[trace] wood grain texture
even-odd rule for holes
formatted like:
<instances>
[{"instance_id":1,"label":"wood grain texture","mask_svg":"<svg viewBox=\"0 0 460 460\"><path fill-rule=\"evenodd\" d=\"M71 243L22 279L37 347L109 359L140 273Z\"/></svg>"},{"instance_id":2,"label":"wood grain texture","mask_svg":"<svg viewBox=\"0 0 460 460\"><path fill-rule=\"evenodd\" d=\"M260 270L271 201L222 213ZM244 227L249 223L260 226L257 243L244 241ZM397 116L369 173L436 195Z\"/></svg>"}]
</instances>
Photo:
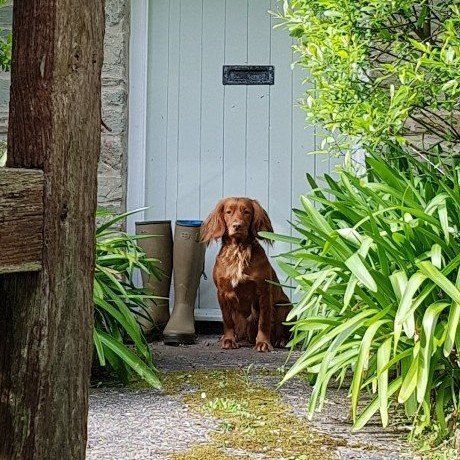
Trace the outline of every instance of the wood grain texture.
<instances>
[{"instance_id":1,"label":"wood grain texture","mask_svg":"<svg viewBox=\"0 0 460 460\"><path fill-rule=\"evenodd\" d=\"M42 257L43 233L43 198L44 176L42 171L21 169L1 168L0 173L0 273L8 273L40 270Z\"/></svg>"},{"instance_id":2,"label":"wood grain texture","mask_svg":"<svg viewBox=\"0 0 460 460\"><path fill-rule=\"evenodd\" d=\"M97 166L100 148L101 98L101 71L103 56L104 0L15 0L13 16L13 53L7 167L39 169L44 171L44 206L42 271L38 272L0 275L0 303L2 310L0 317L0 459L84 459L86 450L88 393L92 354L94 243L97 182Z\"/></svg>"}]
</instances>

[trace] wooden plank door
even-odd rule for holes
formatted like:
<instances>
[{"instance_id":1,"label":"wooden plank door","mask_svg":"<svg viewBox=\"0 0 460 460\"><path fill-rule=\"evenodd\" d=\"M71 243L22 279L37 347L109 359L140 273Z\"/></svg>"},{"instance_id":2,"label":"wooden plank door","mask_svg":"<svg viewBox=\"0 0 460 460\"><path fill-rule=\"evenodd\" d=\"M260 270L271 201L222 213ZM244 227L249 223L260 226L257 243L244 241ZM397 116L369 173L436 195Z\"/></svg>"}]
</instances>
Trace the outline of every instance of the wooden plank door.
<instances>
[{"instance_id":1,"label":"wooden plank door","mask_svg":"<svg viewBox=\"0 0 460 460\"><path fill-rule=\"evenodd\" d=\"M306 192L305 172L315 173L329 167L329 162L320 162L306 152L315 150L315 129L305 127L305 118L297 103L303 92L301 70L292 71L293 54L291 50L292 40L284 30L273 29L274 20L268 12L278 6L274 0L153 0L149 14L150 22L146 181L146 204L150 207L146 214L148 219L204 219L222 196L248 196L259 200L269 213L276 231L290 234L291 207L297 206L300 194ZM222 81L222 65L271 65L275 66L275 84L271 86L223 86ZM200 319L219 319L220 315L211 273L218 247L212 246L207 251L206 271L209 279L201 283L196 317ZM272 254L290 249L288 245L275 245Z\"/></svg>"}]
</instances>

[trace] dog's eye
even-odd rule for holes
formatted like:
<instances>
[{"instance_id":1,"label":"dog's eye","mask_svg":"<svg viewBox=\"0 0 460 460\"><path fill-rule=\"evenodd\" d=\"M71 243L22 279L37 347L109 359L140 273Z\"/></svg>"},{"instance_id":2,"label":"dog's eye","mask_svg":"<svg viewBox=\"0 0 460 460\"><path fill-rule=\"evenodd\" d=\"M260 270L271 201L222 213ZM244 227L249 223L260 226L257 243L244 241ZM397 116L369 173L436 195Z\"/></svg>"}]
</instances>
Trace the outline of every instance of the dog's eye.
<instances>
[{"instance_id":1,"label":"dog's eye","mask_svg":"<svg viewBox=\"0 0 460 460\"><path fill-rule=\"evenodd\" d=\"M226 214L230 214L233 212L231 210L227 210L226 213Z\"/></svg>"},{"instance_id":2,"label":"dog's eye","mask_svg":"<svg viewBox=\"0 0 460 460\"><path fill-rule=\"evenodd\" d=\"M245 210L244 209L243 214L247 215L251 213L247 210Z\"/></svg>"}]
</instances>

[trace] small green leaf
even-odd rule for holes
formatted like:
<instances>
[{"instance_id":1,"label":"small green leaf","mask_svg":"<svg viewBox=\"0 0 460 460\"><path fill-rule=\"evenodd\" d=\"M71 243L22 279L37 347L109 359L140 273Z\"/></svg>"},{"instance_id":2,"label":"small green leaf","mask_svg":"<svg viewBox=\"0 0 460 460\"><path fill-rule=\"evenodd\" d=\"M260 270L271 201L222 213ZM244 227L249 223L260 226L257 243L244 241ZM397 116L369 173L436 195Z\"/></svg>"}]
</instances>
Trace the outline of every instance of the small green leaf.
<instances>
[{"instance_id":1,"label":"small green leaf","mask_svg":"<svg viewBox=\"0 0 460 460\"><path fill-rule=\"evenodd\" d=\"M102 331L97 331L101 343L110 349L135 371L137 374L154 388L161 388L161 383L157 376L157 370L148 366L125 345L108 334Z\"/></svg>"},{"instance_id":2,"label":"small green leaf","mask_svg":"<svg viewBox=\"0 0 460 460\"><path fill-rule=\"evenodd\" d=\"M359 281L371 291L376 292L377 290L377 285L375 281L370 273L367 269L362 261L361 256L357 253L355 253L345 261L345 264L356 277L357 277Z\"/></svg>"},{"instance_id":3,"label":"small green leaf","mask_svg":"<svg viewBox=\"0 0 460 460\"><path fill-rule=\"evenodd\" d=\"M380 410L381 418L383 427L388 426L388 407L389 403L388 394L388 369L383 370L386 366L390 359L391 351L391 344L392 340L389 336L378 349L377 354L377 362L378 384L378 391Z\"/></svg>"}]
</instances>

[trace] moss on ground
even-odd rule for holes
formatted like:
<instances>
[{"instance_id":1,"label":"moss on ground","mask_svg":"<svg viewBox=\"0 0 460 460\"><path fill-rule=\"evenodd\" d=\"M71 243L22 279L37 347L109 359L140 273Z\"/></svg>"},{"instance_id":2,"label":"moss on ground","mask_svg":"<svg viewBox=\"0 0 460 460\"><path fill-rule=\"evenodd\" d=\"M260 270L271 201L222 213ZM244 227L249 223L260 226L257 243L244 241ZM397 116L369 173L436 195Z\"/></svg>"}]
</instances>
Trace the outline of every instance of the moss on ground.
<instances>
[{"instance_id":1,"label":"moss on ground","mask_svg":"<svg viewBox=\"0 0 460 460\"><path fill-rule=\"evenodd\" d=\"M200 414L214 417L219 420L218 429L212 433L210 443L193 447L187 452L174 455L173 460L191 460L210 457L214 460L245 459L251 454L262 454L264 458L277 459L312 459L319 455L323 459L332 458L336 447L345 443L313 430L304 420L294 415L291 408L282 401L278 391L255 383L247 371L241 370L199 370L197 371L168 373L165 377L165 391L171 394L183 392L183 399L191 410Z\"/></svg>"},{"instance_id":2,"label":"moss on ground","mask_svg":"<svg viewBox=\"0 0 460 460\"><path fill-rule=\"evenodd\" d=\"M188 451L181 453L174 454L169 458L172 460L233 460L250 460L250 457L243 455L233 454L235 453L229 454L225 453L225 450L216 446L212 444L201 444L192 447Z\"/></svg>"}]
</instances>

